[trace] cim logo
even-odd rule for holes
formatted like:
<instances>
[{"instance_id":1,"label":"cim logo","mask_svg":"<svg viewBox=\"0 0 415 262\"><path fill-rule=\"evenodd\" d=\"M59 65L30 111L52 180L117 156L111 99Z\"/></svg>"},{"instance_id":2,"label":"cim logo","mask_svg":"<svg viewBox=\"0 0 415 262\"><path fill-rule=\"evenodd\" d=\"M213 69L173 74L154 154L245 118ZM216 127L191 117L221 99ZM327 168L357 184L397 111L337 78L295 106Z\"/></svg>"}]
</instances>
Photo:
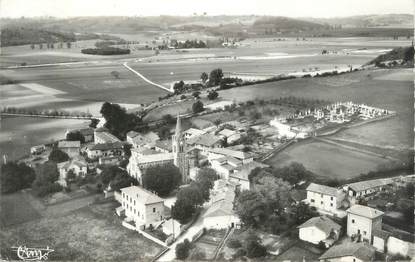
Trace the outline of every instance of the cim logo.
<instances>
[{"instance_id":1,"label":"cim logo","mask_svg":"<svg viewBox=\"0 0 415 262\"><path fill-rule=\"evenodd\" d=\"M49 253L53 252L54 250L49 248L48 246L45 248L29 248L25 246L20 246L18 247L12 247L13 250L15 250L18 258L24 261L31 261L48 260L48 257Z\"/></svg>"}]
</instances>

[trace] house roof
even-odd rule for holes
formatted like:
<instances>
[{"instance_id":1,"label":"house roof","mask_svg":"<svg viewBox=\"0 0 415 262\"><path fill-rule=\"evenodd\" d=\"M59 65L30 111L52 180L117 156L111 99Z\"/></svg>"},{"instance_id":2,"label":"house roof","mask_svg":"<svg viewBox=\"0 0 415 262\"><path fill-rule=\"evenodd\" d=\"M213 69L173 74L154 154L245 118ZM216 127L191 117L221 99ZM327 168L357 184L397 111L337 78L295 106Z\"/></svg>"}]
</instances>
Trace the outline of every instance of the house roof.
<instances>
[{"instance_id":1,"label":"house roof","mask_svg":"<svg viewBox=\"0 0 415 262\"><path fill-rule=\"evenodd\" d=\"M73 159L68 161L62 162L57 164L58 169L67 169L74 165L82 168L83 167L87 167L87 163L82 159Z\"/></svg>"},{"instance_id":2,"label":"house roof","mask_svg":"<svg viewBox=\"0 0 415 262\"><path fill-rule=\"evenodd\" d=\"M244 160L252 157L253 156L249 153L241 151L229 149L230 148L214 148L207 150L210 152L227 156L230 156L235 158Z\"/></svg>"},{"instance_id":3,"label":"house roof","mask_svg":"<svg viewBox=\"0 0 415 262\"><path fill-rule=\"evenodd\" d=\"M138 134L139 136L139 133L135 131L131 131L127 132L126 136L130 138L133 138L137 136Z\"/></svg>"},{"instance_id":4,"label":"house roof","mask_svg":"<svg viewBox=\"0 0 415 262\"><path fill-rule=\"evenodd\" d=\"M95 128L95 132L108 132L109 130L108 129L104 127L101 127L96 129Z\"/></svg>"},{"instance_id":5,"label":"house roof","mask_svg":"<svg viewBox=\"0 0 415 262\"><path fill-rule=\"evenodd\" d=\"M327 234L328 236L332 230L337 230L337 231L341 229L341 226L325 216L320 216L322 217L314 217L310 219L298 227L298 228L315 227L316 227Z\"/></svg>"},{"instance_id":6,"label":"house roof","mask_svg":"<svg viewBox=\"0 0 415 262\"><path fill-rule=\"evenodd\" d=\"M337 188L327 186L313 183L311 183L307 188L306 190L327 195L336 196L337 196L338 190Z\"/></svg>"},{"instance_id":7,"label":"house roof","mask_svg":"<svg viewBox=\"0 0 415 262\"><path fill-rule=\"evenodd\" d=\"M234 215L235 214L233 210L233 202L235 197L235 193L233 189L228 189L225 193L224 197L218 201L213 203L209 208L204 215L204 218L211 217L223 216L227 216Z\"/></svg>"},{"instance_id":8,"label":"house roof","mask_svg":"<svg viewBox=\"0 0 415 262\"><path fill-rule=\"evenodd\" d=\"M207 133L203 130L194 128L190 128L185 131L184 132L184 133L189 135L192 136L197 136Z\"/></svg>"},{"instance_id":9,"label":"house roof","mask_svg":"<svg viewBox=\"0 0 415 262\"><path fill-rule=\"evenodd\" d=\"M382 186L385 186L394 182L392 178L385 178L383 179L379 179L363 181L358 182L349 184L348 187L353 190L357 192L358 192Z\"/></svg>"},{"instance_id":10,"label":"house roof","mask_svg":"<svg viewBox=\"0 0 415 262\"><path fill-rule=\"evenodd\" d=\"M141 187L135 186L129 186L131 187L122 188L120 192L124 193L140 202L146 205L155 203L164 202L164 200L153 193Z\"/></svg>"},{"instance_id":11,"label":"house roof","mask_svg":"<svg viewBox=\"0 0 415 262\"><path fill-rule=\"evenodd\" d=\"M58 148L71 148L75 147L79 148L80 146L80 141L59 141L58 146Z\"/></svg>"},{"instance_id":12,"label":"house roof","mask_svg":"<svg viewBox=\"0 0 415 262\"><path fill-rule=\"evenodd\" d=\"M204 134L202 135L190 138L186 141L187 143L191 145L195 144L204 146L209 147L211 147L220 141L221 139L220 137L210 134Z\"/></svg>"},{"instance_id":13,"label":"house roof","mask_svg":"<svg viewBox=\"0 0 415 262\"><path fill-rule=\"evenodd\" d=\"M172 141L170 140L159 140L155 142L155 146L161 149L169 151L172 151Z\"/></svg>"},{"instance_id":14,"label":"house roof","mask_svg":"<svg viewBox=\"0 0 415 262\"><path fill-rule=\"evenodd\" d=\"M319 259L322 260L334 258L346 257L347 256L352 256L359 259L363 261L370 261L374 258L375 254L375 249L372 247L363 243L352 243L348 242L350 243L346 243L339 245L337 245L333 246L322 255Z\"/></svg>"},{"instance_id":15,"label":"house roof","mask_svg":"<svg viewBox=\"0 0 415 262\"><path fill-rule=\"evenodd\" d=\"M225 137L229 137L237 133L235 132L237 131L235 131L228 129L224 128L226 129L223 129L223 130L219 132L219 134L225 136Z\"/></svg>"},{"instance_id":16,"label":"house roof","mask_svg":"<svg viewBox=\"0 0 415 262\"><path fill-rule=\"evenodd\" d=\"M174 159L174 155L171 153L161 153L157 154L145 155L139 157L137 161L138 164L144 164L154 162L165 161L169 161Z\"/></svg>"},{"instance_id":17,"label":"house roof","mask_svg":"<svg viewBox=\"0 0 415 262\"><path fill-rule=\"evenodd\" d=\"M120 142L120 140L118 138L111 134L107 132L99 132L95 134L95 139L96 141L98 137L100 139L107 143L114 142Z\"/></svg>"},{"instance_id":18,"label":"house roof","mask_svg":"<svg viewBox=\"0 0 415 262\"><path fill-rule=\"evenodd\" d=\"M382 211L369 207L356 204L356 205L351 206L347 211L349 213L365 217L372 219L383 215L384 214Z\"/></svg>"},{"instance_id":19,"label":"house roof","mask_svg":"<svg viewBox=\"0 0 415 262\"><path fill-rule=\"evenodd\" d=\"M123 144L120 142L115 142L111 143L108 143L96 144L90 147L90 150L96 150L103 151L115 149L121 149L123 148Z\"/></svg>"}]
</instances>

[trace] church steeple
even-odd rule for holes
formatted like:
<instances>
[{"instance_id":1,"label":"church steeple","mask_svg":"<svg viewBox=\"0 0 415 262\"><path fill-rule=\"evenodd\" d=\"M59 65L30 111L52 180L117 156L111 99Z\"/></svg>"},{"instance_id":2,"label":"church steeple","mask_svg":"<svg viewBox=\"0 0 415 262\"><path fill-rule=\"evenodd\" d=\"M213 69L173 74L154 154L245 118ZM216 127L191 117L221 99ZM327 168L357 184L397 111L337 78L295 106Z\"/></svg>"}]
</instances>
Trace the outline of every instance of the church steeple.
<instances>
[{"instance_id":1,"label":"church steeple","mask_svg":"<svg viewBox=\"0 0 415 262\"><path fill-rule=\"evenodd\" d=\"M176 139L180 137L182 132L181 128L181 124L180 115L178 114L177 116L177 120L175 133Z\"/></svg>"}]
</instances>

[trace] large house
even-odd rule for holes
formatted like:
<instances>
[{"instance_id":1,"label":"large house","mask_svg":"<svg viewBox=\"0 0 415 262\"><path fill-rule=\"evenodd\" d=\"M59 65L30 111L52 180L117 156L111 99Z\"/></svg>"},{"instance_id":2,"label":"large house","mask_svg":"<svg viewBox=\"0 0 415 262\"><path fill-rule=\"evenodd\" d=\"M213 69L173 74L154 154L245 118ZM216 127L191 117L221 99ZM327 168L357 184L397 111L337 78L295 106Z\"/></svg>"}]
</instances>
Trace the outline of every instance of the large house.
<instances>
[{"instance_id":1,"label":"large house","mask_svg":"<svg viewBox=\"0 0 415 262\"><path fill-rule=\"evenodd\" d=\"M367 244L361 243L352 243L348 242L343 244L334 246L329 249L321 256L320 256L319 260L323 262L362 262L373 261L375 257L375 249Z\"/></svg>"},{"instance_id":2,"label":"large house","mask_svg":"<svg viewBox=\"0 0 415 262\"><path fill-rule=\"evenodd\" d=\"M88 147L86 151L88 158L93 159L97 159L103 157L116 157L120 158L124 156L124 152L123 145L121 142L114 142L112 143L105 143L95 144Z\"/></svg>"},{"instance_id":3,"label":"large house","mask_svg":"<svg viewBox=\"0 0 415 262\"><path fill-rule=\"evenodd\" d=\"M99 128L95 129L94 134L94 143L97 144L106 143L110 143L121 142L119 139L110 133L109 134L108 129L101 127L103 128Z\"/></svg>"},{"instance_id":4,"label":"large house","mask_svg":"<svg viewBox=\"0 0 415 262\"><path fill-rule=\"evenodd\" d=\"M137 186L129 186L131 187L122 188L121 191L120 195L115 198L120 200L121 206L117 211L120 214L125 211L126 220L134 221L137 228L144 228L150 226L155 226L155 224L160 223L165 217L164 200L159 197L151 192Z\"/></svg>"},{"instance_id":5,"label":"large house","mask_svg":"<svg viewBox=\"0 0 415 262\"><path fill-rule=\"evenodd\" d=\"M379 210L365 206L359 205L352 205L347 211L347 235L354 238L355 237L359 240L363 240L369 242L370 244L374 241L372 237L375 230L382 230L382 220L383 212Z\"/></svg>"},{"instance_id":6,"label":"large house","mask_svg":"<svg viewBox=\"0 0 415 262\"><path fill-rule=\"evenodd\" d=\"M187 145L190 146L197 148L203 151L204 152L210 149L215 148L222 147L222 142L223 140L219 137L208 133L187 139L186 142Z\"/></svg>"},{"instance_id":7,"label":"large house","mask_svg":"<svg viewBox=\"0 0 415 262\"><path fill-rule=\"evenodd\" d=\"M311 206L315 207L320 213L326 213L339 215L341 216L338 209L343 206L348 205L345 202L345 193L341 190L336 188L318 184L312 183L306 189L307 193L307 197L305 201L307 203Z\"/></svg>"},{"instance_id":8,"label":"large house","mask_svg":"<svg viewBox=\"0 0 415 262\"><path fill-rule=\"evenodd\" d=\"M319 217L314 217L310 219L298 227L299 229L299 239L315 244L319 244L321 242L325 243L327 247L331 246L335 241L337 241L340 235L341 226L329 218L325 216Z\"/></svg>"},{"instance_id":9,"label":"large house","mask_svg":"<svg viewBox=\"0 0 415 262\"><path fill-rule=\"evenodd\" d=\"M133 148L138 148L146 146L147 147L154 147L156 142L156 141L160 140L159 136L155 133L153 132L149 132L145 134L141 134L137 132L133 131L131 131L126 134L126 141L130 144L131 144Z\"/></svg>"},{"instance_id":10,"label":"large house","mask_svg":"<svg viewBox=\"0 0 415 262\"><path fill-rule=\"evenodd\" d=\"M233 203L235 198L235 187L226 185L226 188L221 188L222 192L220 192L213 197L211 206L208 209L203 216L203 226L208 229L224 229L239 226L241 222L239 218L236 214L233 208L234 207Z\"/></svg>"},{"instance_id":11,"label":"large house","mask_svg":"<svg viewBox=\"0 0 415 262\"><path fill-rule=\"evenodd\" d=\"M73 158L79 156L80 150L80 141L59 141L58 144L58 149L64 152L71 158Z\"/></svg>"},{"instance_id":12,"label":"large house","mask_svg":"<svg viewBox=\"0 0 415 262\"><path fill-rule=\"evenodd\" d=\"M78 158L77 159L73 159L68 161L62 162L57 164L57 166L59 174L59 178L58 183L65 187L67 186L67 181L66 183L67 177L69 172L73 172L73 174L77 177L84 177L87 173L87 164L84 159Z\"/></svg>"}]
</instances>

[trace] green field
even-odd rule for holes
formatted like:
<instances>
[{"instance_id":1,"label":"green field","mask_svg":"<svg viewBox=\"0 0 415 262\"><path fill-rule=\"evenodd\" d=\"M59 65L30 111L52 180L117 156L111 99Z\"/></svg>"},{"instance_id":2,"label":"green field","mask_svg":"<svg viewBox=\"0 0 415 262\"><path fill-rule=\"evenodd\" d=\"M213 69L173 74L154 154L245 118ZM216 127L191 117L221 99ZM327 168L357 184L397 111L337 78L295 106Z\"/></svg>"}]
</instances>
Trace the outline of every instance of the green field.
<instances>
[{"instance_id":1,"label":"green field","mask_svg":"<svg viewBox=\"0 0 415 262\"><path fill-rule=\"evenodd\" d=\"M368 172L371 171L376 170L380 167L384 167L392 164L392 161L383 158L370 155L356 151L343 148L338 146L312 140L299 142L289 147L268 160L267 163L274 166L285 166L292 162L297 162L301 163L309 170L318 176L333 179L349 179Z\"/></svg>"}]
</instances>

